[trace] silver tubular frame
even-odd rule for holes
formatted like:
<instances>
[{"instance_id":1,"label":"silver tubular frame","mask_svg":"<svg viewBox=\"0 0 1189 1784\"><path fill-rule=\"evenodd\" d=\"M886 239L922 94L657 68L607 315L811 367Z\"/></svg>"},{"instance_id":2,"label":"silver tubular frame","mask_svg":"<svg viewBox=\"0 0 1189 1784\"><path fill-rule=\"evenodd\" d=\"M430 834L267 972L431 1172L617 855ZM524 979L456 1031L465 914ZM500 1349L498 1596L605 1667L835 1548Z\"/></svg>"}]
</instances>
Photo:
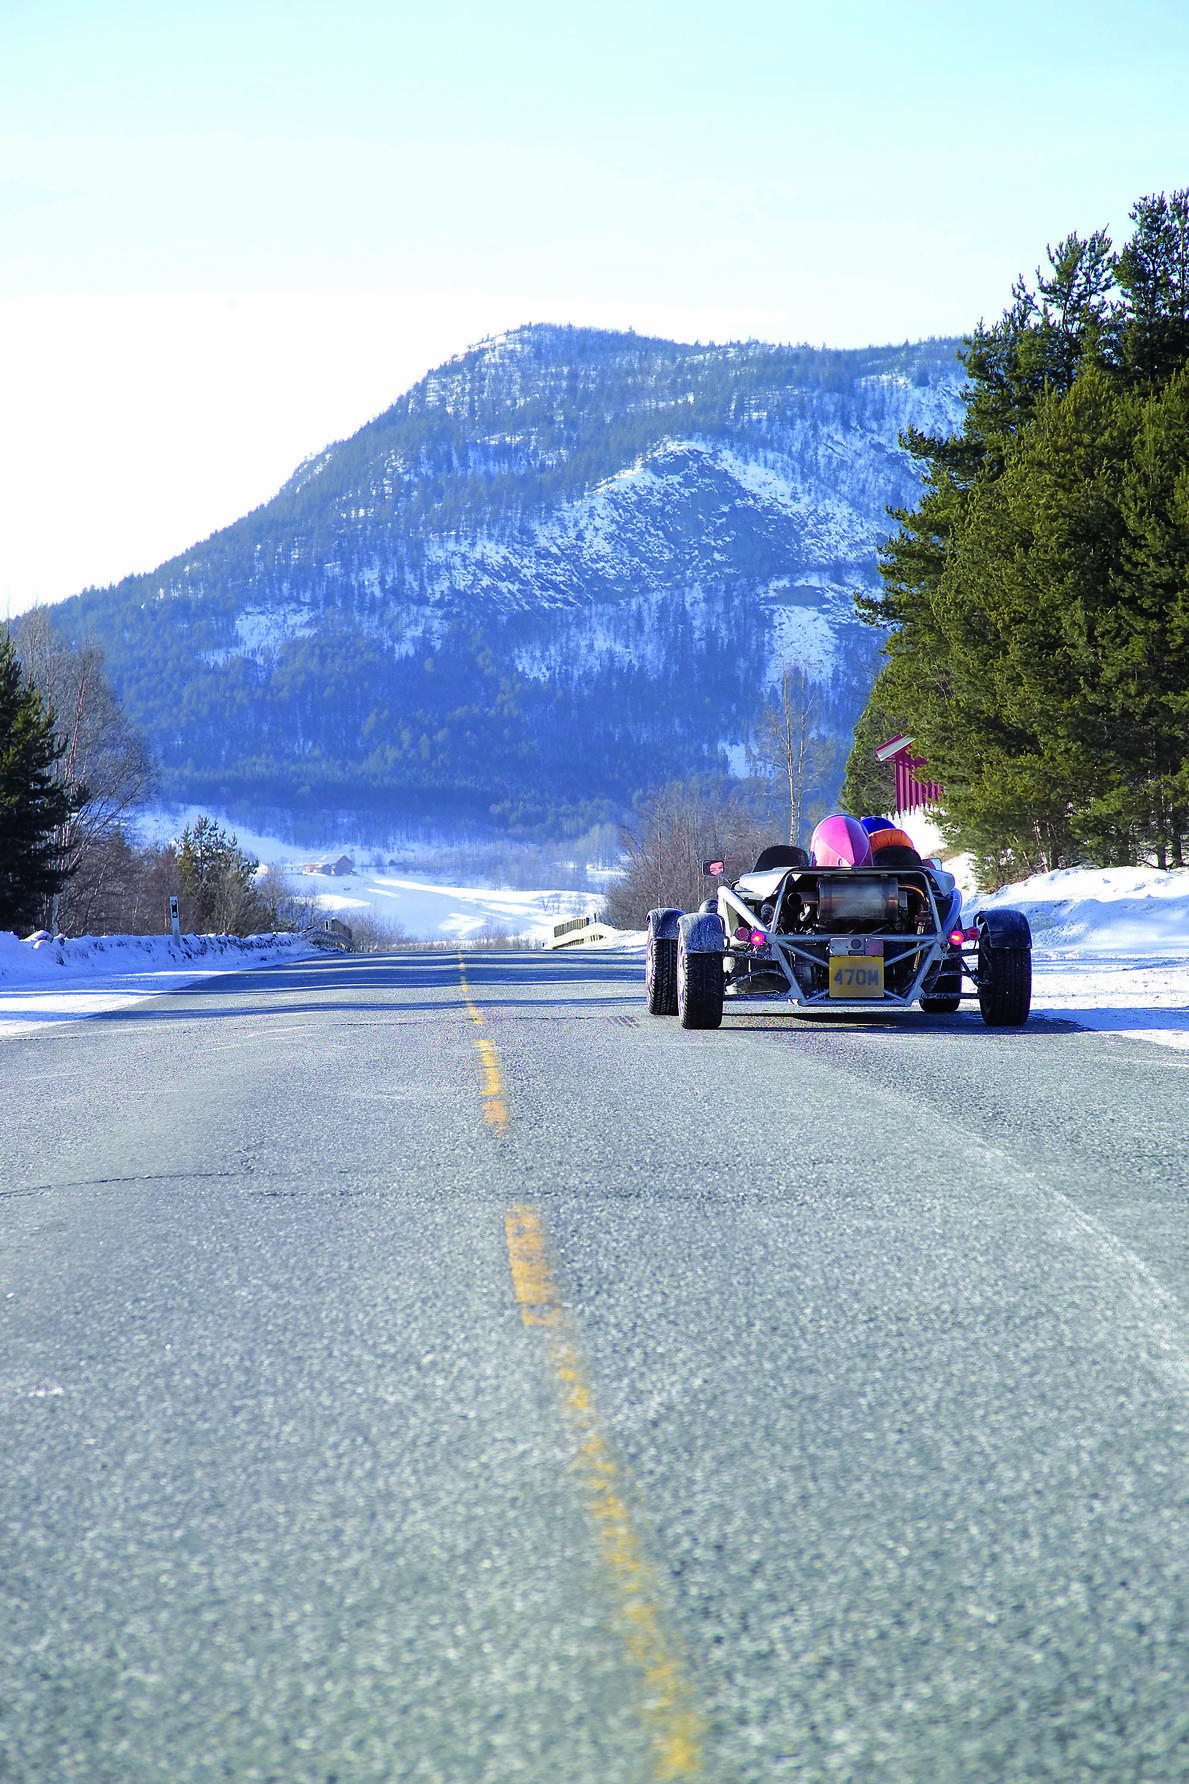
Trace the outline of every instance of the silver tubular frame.
<instances>
[{"instance_id":1,"label":"silver tubular frame","mask_svg":"<svg viewBox=\"0 0 1189 1784\"><path fill-rule=\"evenodd\" d=\"M804 1007L827 1006L837 1009L907 1007L916 1001L932 968L948 956L961 960L961 970L970 977L970 968L960 949L951 948L943 929L936 893L926 873L918 868L887 869L888 876L902 879L911 876L926 894L934 932L911 935L877 931L863 934L825 933L812 937L796 936L767 927L730 886L718 887L718 906L727 934L724 960L733 955L760 961L766 967L782 972L788 983L788 992L749 992L741 987L731 989L728 1002L784 1002ZM919 953L923 960L908 989L900 993L885 989L882 998L832 998L827 989L806 993L795 972L798 959L820 969L822 943L881 941L885 969ZM816 880L850 880L848 870L791 868L782 878L770 901L779 913L789 881L810 875ZM765 940L760 948L734 942L734 928L744 922L751 932L763 930Z\"/></svg>"}]
</instances>

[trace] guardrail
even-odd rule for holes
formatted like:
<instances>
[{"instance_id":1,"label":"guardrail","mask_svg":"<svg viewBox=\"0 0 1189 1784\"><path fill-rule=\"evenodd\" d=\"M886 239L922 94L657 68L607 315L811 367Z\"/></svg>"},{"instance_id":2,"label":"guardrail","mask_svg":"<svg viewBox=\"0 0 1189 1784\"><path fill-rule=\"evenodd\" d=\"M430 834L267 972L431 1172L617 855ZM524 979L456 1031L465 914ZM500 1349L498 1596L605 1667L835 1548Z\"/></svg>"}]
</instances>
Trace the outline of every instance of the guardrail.
<instances>
[{"instance_id":1,"label":"guardrail","mask_svg":"<svg viewBox=\"0 0 1189 1784\"><path fill-rule=\"evenodd\" d=\"M351 951L353 941L352 930L338 918L328 918L319 926L311 927L303 932L303 939L318 947L335 951Z\"/></svg>"},{"instance_id":2,"label":"guardrail","mask_svg":"<svg viewBox=\"0 0 1189 1784\"><path fill-rule=\"evenodd\" d=\"M554 949L583 944L612 937L618 933L615 928L605 923L592 913L558 922L553 927L552 939L546 945Z\"/></svg>"}]
</instances>

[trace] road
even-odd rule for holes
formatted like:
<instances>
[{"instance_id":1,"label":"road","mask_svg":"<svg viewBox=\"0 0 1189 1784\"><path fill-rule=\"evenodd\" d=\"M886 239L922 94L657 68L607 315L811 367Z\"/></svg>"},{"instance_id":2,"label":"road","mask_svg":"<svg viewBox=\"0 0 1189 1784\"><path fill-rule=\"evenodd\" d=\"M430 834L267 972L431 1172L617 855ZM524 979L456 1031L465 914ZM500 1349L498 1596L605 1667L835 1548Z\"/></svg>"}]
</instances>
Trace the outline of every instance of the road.
<instances>
[{"instance_id":1,"label":"road","mask_svg":"<svg viewBox=\"0 0 1189 1784\"><path fill-rule=\"evenodd\" d=\"M317 960L230 977L0 1048L4 1175L0 1269L4 1405L0 1780L74 1784L657 1784L828 1784L1150 1784L1189 1777L1189 1102L1183 1054L1035 1020L1024 1032L987 1031L976 1018L729 1015L722 1031L690 1034L644 1013L638 955L412 954Z\"/></svg>"}]
</instances>

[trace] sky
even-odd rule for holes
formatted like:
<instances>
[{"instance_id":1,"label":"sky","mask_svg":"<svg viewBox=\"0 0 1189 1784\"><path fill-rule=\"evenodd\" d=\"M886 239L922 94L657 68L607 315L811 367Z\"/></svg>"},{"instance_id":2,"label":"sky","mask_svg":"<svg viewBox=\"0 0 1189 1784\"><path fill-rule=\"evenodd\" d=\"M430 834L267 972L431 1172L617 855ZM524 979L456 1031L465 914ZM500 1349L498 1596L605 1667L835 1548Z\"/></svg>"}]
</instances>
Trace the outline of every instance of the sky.
<instances>
[{"instance_id":1,"label":"sky","mask_svg":"<svg viewBox=\"0 0 1189 1784\"><path fill-rule=\"evenodd\" d=\"M1004 309L1012 282L1069 231L1106 227L1122 241L1136 196L1189 184L1189 7L1184 0L1000 0L994 8L942 7L913 0L755 0L743 10L697 0L487 0L319 0L0 0L0 617L160 563L269 498L302 459L362 426L426 371L488 335L531 321L571 322L697 340L760 339L849 346L961 333Z\"/></svg>"}]
</instances>

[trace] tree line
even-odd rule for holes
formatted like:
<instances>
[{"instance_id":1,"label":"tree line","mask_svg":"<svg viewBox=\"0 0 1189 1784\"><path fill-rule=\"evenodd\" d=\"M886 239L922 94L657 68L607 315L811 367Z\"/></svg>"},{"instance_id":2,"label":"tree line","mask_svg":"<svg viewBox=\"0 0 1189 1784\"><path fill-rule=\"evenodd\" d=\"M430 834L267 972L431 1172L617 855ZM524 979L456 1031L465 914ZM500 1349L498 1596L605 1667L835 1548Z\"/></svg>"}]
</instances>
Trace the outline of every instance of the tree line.
<instances>
[{"instance_id":1,"label":"tree line","mask_svg":"<svg viewBox=\"0 0 1189 1784\"><path fill-rule=\"evenodd\" d=\"M211 818L202 816L175 841L148 846L137 841L133 821L154 789L156 775L148 751L116 701L104 676L101 654L91 645L76 647L57 636L44 610L35 610L0 632L0 928L24 934L42 927L63 933L160 933L170 928L170 899L176 897L184 930L245 934L303 926L313 920L313 907L274 874L259 880L259 863Z\"/></svg>"},{"instance_id":2,"label":"tree line","mask_svg":"<svg viewBox=\"0 0 1189 1784\"><path fill-rule=\"evenodd\" d=\"M923 469L923 494L915 507L891 511L899 527L881 553L882 593L855 597L861 618L887 630L885 663L859 725L842 796L852 811L886 805L889 785L871 759L873 746L897 730L907 730L947 794L943 828L953 844L973 853L986 886L1074 863L1184 865L1189 828L1189 190L1141 197L1130 210L1132 233L1117 251L1105 230L1061 240L1032 280L1018 279L1001 319L967 336L964 426L951 438L910 431L901 441Z\"/></svg>"}]
</instances>

